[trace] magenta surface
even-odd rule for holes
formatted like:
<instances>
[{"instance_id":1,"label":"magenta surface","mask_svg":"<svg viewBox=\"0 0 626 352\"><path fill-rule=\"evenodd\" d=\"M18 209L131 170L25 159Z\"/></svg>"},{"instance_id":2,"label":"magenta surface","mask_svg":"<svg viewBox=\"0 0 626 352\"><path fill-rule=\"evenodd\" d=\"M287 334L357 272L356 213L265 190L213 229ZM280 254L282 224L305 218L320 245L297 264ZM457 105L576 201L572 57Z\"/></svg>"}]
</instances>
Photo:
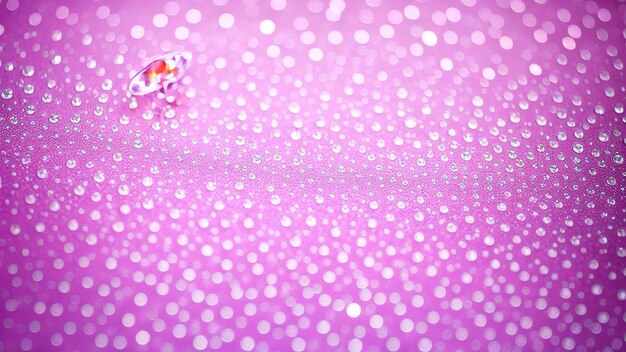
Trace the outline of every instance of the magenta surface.
<instances>
[{"instance_id":1,"label":"magenta surface","mask_svg":"<svg viewBox=\"0 0 626 352\"><path fill-rule=\"evenodd\" d=\"M626 128L625 100L626 5L623 1L477 0L445 1L318 0L226 1L2 1L0 8L0 351L193 351L620 351L626 349ZM166 92L132 98L127 90L130 79L156 55L186 50L194 57L182 80Z\"/></svg>"}]
</instances>

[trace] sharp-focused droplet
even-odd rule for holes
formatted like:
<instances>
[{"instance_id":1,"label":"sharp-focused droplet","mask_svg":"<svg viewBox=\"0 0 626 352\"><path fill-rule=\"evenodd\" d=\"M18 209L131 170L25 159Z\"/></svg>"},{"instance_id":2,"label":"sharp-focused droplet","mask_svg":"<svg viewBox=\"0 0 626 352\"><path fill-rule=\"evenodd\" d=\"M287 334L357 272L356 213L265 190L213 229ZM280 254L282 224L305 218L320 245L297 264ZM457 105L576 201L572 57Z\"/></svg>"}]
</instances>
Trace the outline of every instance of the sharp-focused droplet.
<instances>
[{"instance_id":1,"label":"sharp-focused droplet","mask_svg":"<svg viewBox=\"0 0 626 352\"><path fill-rule=\"evenodd\" d=\"M148 65L134 76L129 85L130 94L139 96L149 94L162 88L166 88L170 85L180 80L184 75L186 70L190 65L192 57L191 52L176 52L163 55L157 57Z\"/></svg>"}]
</instances>

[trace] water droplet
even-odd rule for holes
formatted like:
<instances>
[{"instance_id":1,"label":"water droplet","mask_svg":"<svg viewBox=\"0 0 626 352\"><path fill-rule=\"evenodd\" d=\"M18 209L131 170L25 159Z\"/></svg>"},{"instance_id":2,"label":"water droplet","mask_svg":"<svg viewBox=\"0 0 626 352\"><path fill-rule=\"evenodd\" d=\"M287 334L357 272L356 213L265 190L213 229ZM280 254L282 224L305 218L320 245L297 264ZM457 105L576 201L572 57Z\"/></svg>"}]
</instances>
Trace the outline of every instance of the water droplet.
<instances>
[{"instance_id":1,"label":"water droplet","mask_svg":"<svg viewBox=\"0 0 626 352\"><path fill-rule=\"evenodd\" d=\"M12 98L13 96L13 90L9 88L7 88L3 90L1 94L2 98L7 100Z\"/></svg>"},{"instance_id":2,"label":"water droplet","mask_svg":"<svg viewBox=\"0 0 626 352\"><path fill-rule=\"evenodd\" d=\"M25 66L22 70L22 74L26 77L32 77L34 74L35 70L33 66L29 65L27 66Z\"/></svg>"},{"instance_id":3,"label":"water droplet","mask_svg":"<svg viewBox=\"0 0 626 352\"><path fill-rule=\"evenodd\" d=\"M184 76L185 72L189 67L191 63L192 56L190 52L176 52L157 57L147 66L141 70L134 76L129 85L129 90L131 94L136 96L149 94L163 88L167 88L174 83L178 81Z\"/></svg>"}]
</instances>

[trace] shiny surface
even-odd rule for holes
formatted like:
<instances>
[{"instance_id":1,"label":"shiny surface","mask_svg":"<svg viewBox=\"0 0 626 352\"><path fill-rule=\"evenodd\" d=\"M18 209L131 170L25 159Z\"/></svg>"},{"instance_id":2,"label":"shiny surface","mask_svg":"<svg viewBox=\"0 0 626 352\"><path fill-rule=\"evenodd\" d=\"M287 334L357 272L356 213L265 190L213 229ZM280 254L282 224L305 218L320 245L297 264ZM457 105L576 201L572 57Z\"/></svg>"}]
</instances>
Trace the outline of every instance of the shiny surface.
<instances>
[{"instance_id":1,"label":"shiny surface","mask_svg":"<svg viewBox=\"0 0 626 352\"><path fill-rule=\"evenodd\" d=\"M0 8L0 351L192 351L624 351L626 249L624 67L626 5L619 1L414 1L140 1L1 1ZM154 94L130 96L129 82L154 54L191 51L194 61L177 84Z\"/></svg>"}]
</instances>

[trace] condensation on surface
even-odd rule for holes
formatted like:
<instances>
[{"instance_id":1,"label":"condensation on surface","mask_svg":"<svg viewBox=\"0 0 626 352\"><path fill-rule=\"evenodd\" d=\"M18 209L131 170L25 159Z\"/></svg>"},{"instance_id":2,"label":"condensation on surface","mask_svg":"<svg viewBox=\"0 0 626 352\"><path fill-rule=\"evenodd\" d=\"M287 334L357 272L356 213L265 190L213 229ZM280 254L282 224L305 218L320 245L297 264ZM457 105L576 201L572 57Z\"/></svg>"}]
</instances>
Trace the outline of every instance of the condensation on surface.
<instances>
[{"instance_id":1,"label":"condensation on surface","mask_svg":"<svg viewBox=\"0 0 626 352\"><path fill-rule=\"evenodd\" d=\"M625 98L626 5L616 1L480 0L444 1L204 1L7 1L0 3L0 351L132 350L137 351L225 350L262 351L623 351L626 315ZM129 80L156 55L179 51L193 52L194 61L174 89L140 97L128 95Z\"/></svg>"}]
</instances>

